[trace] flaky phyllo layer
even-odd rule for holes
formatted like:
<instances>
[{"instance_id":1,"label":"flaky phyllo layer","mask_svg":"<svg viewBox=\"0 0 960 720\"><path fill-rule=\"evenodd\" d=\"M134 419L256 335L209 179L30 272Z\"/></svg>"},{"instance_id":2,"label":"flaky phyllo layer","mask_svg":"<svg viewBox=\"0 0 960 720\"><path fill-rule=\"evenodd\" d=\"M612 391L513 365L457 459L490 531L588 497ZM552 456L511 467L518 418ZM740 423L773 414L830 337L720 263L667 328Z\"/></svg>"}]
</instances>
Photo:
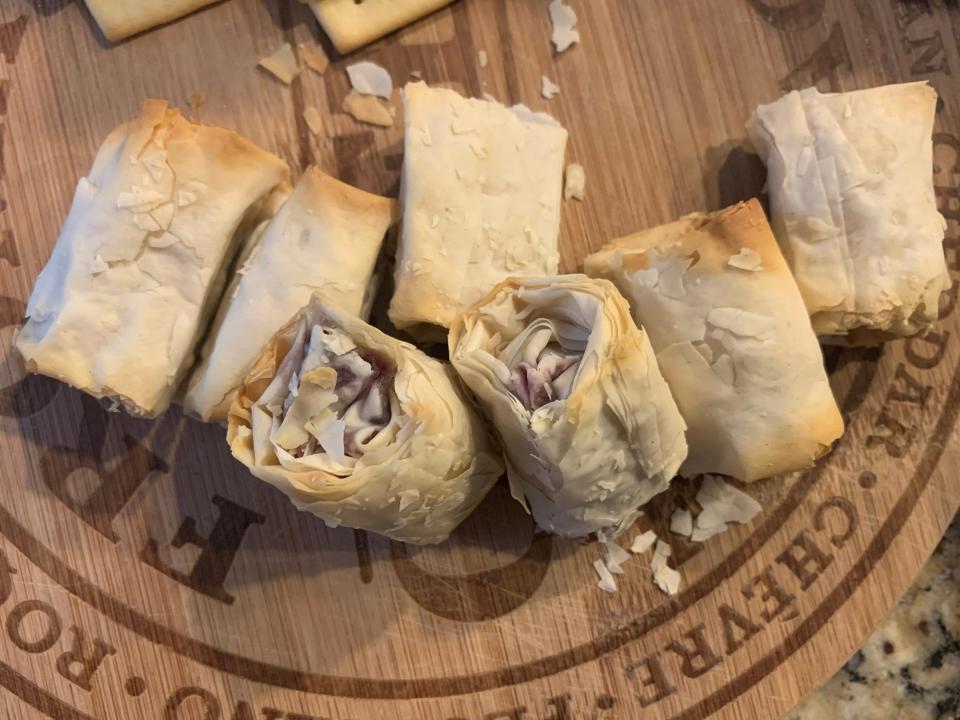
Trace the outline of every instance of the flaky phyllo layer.
<instances>
[{"instance_id":1,"label":"flaky phyllo layer","mask_svg":"<svg viewBox=\"0 0 960 720\"><path fill-rule=\"evenodd\" d=\"M610 282L575 275L534 279L509 279L453 325L450 336L450 356L455 368L477 397L502 438L508 461L508 474L514 496L528 503L540 527L563 535L578 536L602 530L616 532L632 523L640 506L666 487L687 453L683 421L658 367L647 336L632 321L627 304Z\"/></svg>"},{"instance_id":2,"label":"flaky phyllo layer","mask_svg":"<svg viewBox=\"0 0 960 720\"><path fill-rule=\"evenodd\" d=\"M937 319L939 294L950 286L942 245L945 223L937 208L931 173L933 154L931 138L937 101L936 92L923 81L843 93L823 94L813 88L792 92L775 102L758 108L746 126L752 141L767 165L772 225L810 313L814 330L829 342L854 345L872 344L922 331Z\"/></svg>"},{"instance_id":3,"label":"flaky phyllo layer","mask_svg":"<svg viewBox=\"0 0 960 720\"><path fill-rule=\"evenodd\" d=\"M249 373L229 413L228 441L235 456L257 476L284 491L300 509L311 511L332 526L343 525L370 530L412 543L439 543L476 507L503 471L499 456L483 427L453 381L448 367L339 310L319 295L271 340Z\"/></svg>"}]
</instances>

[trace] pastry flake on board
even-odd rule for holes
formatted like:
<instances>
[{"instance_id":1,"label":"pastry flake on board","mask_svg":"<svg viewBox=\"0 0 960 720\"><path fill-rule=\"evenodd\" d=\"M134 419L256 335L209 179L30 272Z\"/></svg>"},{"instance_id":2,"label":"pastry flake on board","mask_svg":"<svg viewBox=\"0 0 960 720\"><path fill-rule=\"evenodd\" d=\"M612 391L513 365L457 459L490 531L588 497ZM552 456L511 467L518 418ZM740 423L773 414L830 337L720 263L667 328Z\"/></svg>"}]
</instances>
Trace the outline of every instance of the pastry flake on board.
<instances>
[{"instance_id":1,"label":"pastry flake on board","mask_svg":"<svg viewBox=\"0 0 960 720\"><path fill-rule=\"evenodd\" d=\"M258 65L273 75L284 83L290 85L293 81L300 73L302 69L298 63L290 43L283 43L274 53L258 61Z\"/></svg>"},{"instance_id":2,"label":"pastry flake on board","mask_svg":"<svg viewBox=\"0 0 960 720\"><path fill-rule=\"evenodd\" d=\"M363 61L346 66L346 70L352 87L358 94L378 96L385 99L390 99L393 91L393 84L392 79L388 71L378 64L368 61Z\"/></svg>"},{"instance_id":3,"label":"pastry flake on board","mask_svg":"<svg viewBox=\"0 0 960 720\"><path fill-rule=\"evenodd\" d=\"M227 269L245 235L265 208L273 190L287 180L290 171L284 162L232 131L190 123L164 101L144 101L138 117L113 131L102 144L88 176L79 180L71 209L50 258L37 279L27 309L27 319L15 342L30 371L51 376L96 396L114 398L133 414L156 417L167 409L182 377L192 363L194 345L212 316L224 282Z\"/></svg>"},{"instance_id":4,"label":"pastry flake on board","mask_svg":"<svg viewBox=\"0 0 960 720\"><path fill-rule=\"evenodd\" d=\"M85 0L88 8L104 34L110 40L115 42L156 26L169 22L221 0Z\"/></svg>"},{"instance_id":5,"label":"pastry flake on board","mask_svg":"<svg viewBox=\"0 0 960 720\"><path fill-rule=\"evenodd\" d=\"M506 280L454 322L449 334L449 358L501 437L508 462L508 478L513 496L529 507L539 527L551 532L574 538L602 531L608 539L627 529L639 515L639 507L666 488L685 457L684 423L658 367L648 339L633 321L626 301L611 283L576 275Z\"/></svg>"},{"instance_id":6,"label":"pastry flake on board","mask_svg":"<svg viewBox=\"0 0 960 720\"><path fill-rule=\"evenodd\" d=\"M314 292L323 292L328 300L348 313L360 316L369 304L375 265L385 235L396 216L396 202L352 187L310 167L298 181L289 198L270 221L263 224L228 288L200 355L200 361L191 375L183 405L188 413L203 420L219 422L226 419L234 394L262 347L283 324L309 301Z\"/></svg>"},{"instance_id":7,"label":"pastry flake on board","mask_svg":"<svg viewBox=\"0 0 960 720\"><path fill-rule=\"evenodd\" d=\"M533 112L524 106L506 107L499 103L465 98L451 90L430 88L422 83L410 83L404 90L405 155L402 174L403 220L395 274L396 289L388 312L396 327L427 337L433 326L448 327L455 317L509 276L539 276L556 274L559 262L558 241L566 132L551 116Z\"/></svg>"},{"instance_id":8,"label":"pastry flake on board","mask_svg":"<svg viewBox=\"0 0 960 720\"><path fill-rule=\"evenodd\" d=\"M348 53L409 24L449 4L455 0L361 0L310 0L310 5L324 30L340 53Z\"/></svg>"},{"instance_id":9,"label":"pastry flake on board","mask_svg":"<svg viewBox=\"0 0 960 720\"><path fill-rule=\"evenodd\" d=\"M284 492L298 509L314 513L330 526L342 525L379 533L399 541L417 544L440 543L472 512L498 480L503 470L500 452L448 366L344 312L318 294L269 340L250 369L229 413L227 439L233 454L257 477Z\"/></svg>"},{"instance_id":10,"label":"pastry flake on board","mask_svg":"<svg viewBox=\"0 0 960 720\"><path fill-rule=\"evenodd\" d=\"M767 165L772 225L811 315L814 329L826 342L845 345L867 345L924 331L937 319L939 295L951 285L942 247L946 222L937 208L932 176L933 154L932 136L937 102L937 92L924 81L826 95L813 88L792 92L771 104L758 107L747 126L750 138Z\"/></svg>"},{"instance_id":11,"label":"pastry flake on board","mask_svg":"<svg viewBox=\"0 0 960 720\"><path fill-rule=\"evenodd\" d=\"M843 432L843 423L825 372L822 354L798 289L776 243L759 202L752 200L713 214L693 214L678 221L616 240L584 261L588 275L612 279L630 301L636 320L648 333L662 372L688 425L689 455L680 472L686 476L712 472L751 481L811 466ZM744 247L757 253L762 261L755 271L746 272L730 264L730 257L741 255Z\"/></svg>"},{"instance_id":12,"label":"pastry flake on board","mask_svg":"<svg viewBox=\"0 0 960 720\"><path fill-rule=\"evenodd\" d=\"M573 163L568 165L565 171L564 188L564 199L568 200L573 199L584 201L586 181L585 171L582 165Z\"/></svg>"},{"instance_id":13,"label":"pastry flake on board","mask_svg":"<svg viewBox=\"0 0 960 720\"><path fill-rule=\"evenodd\" d=\"M352 90L343 98L342 109L358 121L383 127L391 127L394 121L394 117L380 99L376 96L359 94L356 90Z\"/></svg>"}]
</instances>

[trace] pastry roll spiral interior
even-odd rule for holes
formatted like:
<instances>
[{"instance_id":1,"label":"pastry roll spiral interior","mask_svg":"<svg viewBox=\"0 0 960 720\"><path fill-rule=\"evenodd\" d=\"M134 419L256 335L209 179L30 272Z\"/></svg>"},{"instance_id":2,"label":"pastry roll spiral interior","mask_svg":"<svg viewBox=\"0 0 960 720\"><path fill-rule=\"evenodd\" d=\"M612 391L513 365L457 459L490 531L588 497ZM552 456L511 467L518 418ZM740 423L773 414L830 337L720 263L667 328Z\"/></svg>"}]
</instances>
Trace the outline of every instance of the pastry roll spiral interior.
<instances>
[{"instance_id":1,"label":"pastry roll spiral interior","mask_svg":"<svg viewBox=\"0 0 960 720\"><path fill-rule=\"evenodd\" d=\"M472 406L465 399L450 368L413 347L384 334L318 295L272 338L253 365L230 410L227 438L233 453L257 477L285 492L299 509L312 512L332 526L343 525L377 532L398 540L419 544L440 543L479 503L503 472L499 452Z\"/></svg>"},{"instance_id":2,"label":"pastry roll spiral interior","mask_svg":"<svg viewBox=\"0 0 960 720\"><path fill-rule=\"evenodd\" d=\"M525 497L540 527L566 536L580 536L601 530L615 533L629 526L644 503L666 488L685 457L684 423L660 371L647 336L632 320L627 303L611 283L576 275L531 279L508 279L456 321L449 336L450 359L496 428L504 446L512 492L523 503Z\"/></svg>"}]
</instances>

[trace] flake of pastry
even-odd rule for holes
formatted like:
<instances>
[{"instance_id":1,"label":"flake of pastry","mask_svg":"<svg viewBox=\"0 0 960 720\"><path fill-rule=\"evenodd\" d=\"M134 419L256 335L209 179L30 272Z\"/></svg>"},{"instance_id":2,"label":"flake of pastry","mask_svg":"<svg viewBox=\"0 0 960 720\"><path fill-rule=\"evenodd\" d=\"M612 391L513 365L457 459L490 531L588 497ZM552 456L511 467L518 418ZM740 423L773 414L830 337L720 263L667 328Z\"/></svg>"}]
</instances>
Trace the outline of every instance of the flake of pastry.
<instances>
[{"instance_id":1,"label":"flake of pastry","mask_svg":"<svg viewBox=\"0 0 960 720\"><path fill-rule=\"evenodd\" d=\"M599 578L597 587L602 590L609 593L617 592L617 587L615 579L607 567L602 560L598 559L593 564L595 571Z\"/></svg>"},{"instance_id":2,"label":"flake of pastry","mask_svg":"<svg viewBox=\"0 0 960 720\"><path fill-rule=\"evenodd\" d=\"M303 112L303 117L311 133L315 135L322 134L323 126L322 118L318 110L312 106L308 106Z\"/></svg>"},{"instance_id":3,"label":"flake of pastry","mask_svg":"<svg viewBox=\"0 0 960 720\"><path fill-rule=\"evenodd\" d=\"M480 68L486 68L488 64L488 56L485 50L482 49L478 51L478 62Z\"/></svg>"},{"instance_id":4,"label":"flake of pastry","mask_svg":"<svg viewBox=\"0 0 960 720\"><path fill-rule=\"evenodd\" d=\"M299 54L305 65L318 74L323 75L329 66L330 61L325 51L320 45L313 43L304 43L302 42L297 44Z\"/></svg>"},{"instance_id":5,"label":"flake of pastry","mask_svg":"<svg viewBox=\"0 0 960 720\"><path fill-rule=\"evenodd\" d=\"M567 166L565 173L564 196L566 200L574 199L583 201L585 195L585 183L586 185L585 171L582 165L576 164L571 164Z\"/></svg>"},{"instance_id":6,"label":"flake of pastry","mask_svg":"<svg viewBox=\"0 0 960 720\"><path fill-rule=\"evenodd\" d=\"M290 43L284 43L271 55L260 60L258 65L273 75L284 83L290 85L299 74L302 68L298 63Z\"/></svg>"},{"instance_id":7,"label":"flake of pastry","mask_svg":"<svg viewBox=\"0 0 960 720\"><path fill-rule=\"evenodd\" d=\"M657 537L655 532L651 530L648 530L643 533L636 536L633 540L630 547L630 552L634 554L642 554L648 551L657 541Z\"/></svg>"},{"instance_id":8,"label":"flake of pastry","mask_svg":"<svg viewBox=\"0 0 960 720\"><path fill-rule=\"evenodd\" d=\"M678 593L680 582L680 575L678 571L664 564L657 568L654 574L654 580L656 584L662 591L668 595L673 596Z\"/></svg>"},{"instance_id":9,"label":"flake of pastry","mask_svg":"<svg viewBox=\"0 0 960 720\"><path fill-rule=\"evenodd\" d=\"M580 41L580 34L575 28L577 17L575 11L561 0L552 0L548 9L553 27L552 41L558 54L567 50L571 45Z\"/></svg>"},{"instance_id":10,"label":"flake of pastry","mask_svg":"<svg viewBox=\"0 0 960 720\"><path fill-rule=\"evenodd\" d=\"M743 270L755 272L763 269L761 255L752 248L741 248L737 255L732 255L728 261L729 265Z\"/></svg>"},{"instance_id":11,"label":"flake of pastry","mask_svg":"<svg viewBox=\"0 0 960 720\"><path fill-rule=\"evenodd\" d=\"M387 70L378 64L368 61L362 61L349 65L346 69L351 85L355 91L363 95L372 95L387 99L391 97L393 90L392 78Z\"/></svg>"},{"instance_id":12,"label":"flake of pastry","mask_svg":"<svg viewBox=\"0 0 960 720\"><path fill-rule=\"evenodd\" d=\"M677 508L671 516L670 531L676 534L688 537L693 533L693 516L689 510L682 508Z\"/></svg>"},{"instance_id":13,"label":"flake of pastry","mask_svg":"<svg viewBox=\"0 0 960 720\"><path fill-rule=\"evenodd\" d=\"M560 91L559 85L554 82L545 75L543 75L541 79L541 94L544 98L549 100L554 98Z\"/></svg>"},{"instance_id":14,"label":"flake of pastry","mask_svg":"<svg viewBox=\"0 0 960 720\"><path fill-rule=\"evenodd\" d=\"M342 108L346 112L359 121L382 127L389 127L393 125L394 119L380 99L373 95L362 95L355 90L351 90L344 98Z\"/></svg>"}]
</instances>

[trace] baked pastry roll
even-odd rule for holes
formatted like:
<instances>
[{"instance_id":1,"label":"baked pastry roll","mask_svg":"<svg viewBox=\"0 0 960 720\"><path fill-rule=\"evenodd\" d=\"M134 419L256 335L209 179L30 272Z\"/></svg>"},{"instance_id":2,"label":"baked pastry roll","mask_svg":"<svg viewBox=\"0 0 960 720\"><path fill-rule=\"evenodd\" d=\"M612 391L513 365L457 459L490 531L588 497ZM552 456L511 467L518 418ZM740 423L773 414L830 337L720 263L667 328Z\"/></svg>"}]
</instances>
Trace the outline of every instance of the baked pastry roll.
<instances>
[{"instance_id":1,"label":"baked pastry roll","mask_svg":"<svg viewBox=\"0 0 960 720\"><path fill-rule=\"evenodd\" d=\"M506 277L555 275L559 264L558 240L566 131L547 115L536 114L521 106L507 108L495 102L465 98L450 90L429 88L425 83L411 83L404 90L405 151L401 192L403 219L395 272L395 291L388 311L393 324L417 336L444 335L429 325L448 328L458 314L473 305Z\"/></svg>"},{"instance_id":2,"label":"baked pastry roll","mask_svg":"<svg viewBox=\"0 0 960 720\"><path fill-rule=\"evenodd\" d=\"M227 438L233 453L256 476L283 491L299 509L314 513L331 526L342 525L373 531L407 543L424 544L441 542L480 502L503 472L499 451L461 391L450 368L409 345L388 336L318 295L271 339L253 365L229 412Z\"/></svg>"},{"instance_id":3,"label":"baked pastry roll","mask_svg":"<svg viewBox=\"0 0 960 720\"><path fill-rule=\"evenodd\" d=\"M309 301L314 291L322 291L331 302L352 315L366 315L372 302L374 269L385 233L395 218L396 202L346 185L312 167L303 175L276 216L262 227L256 242L233 279L204 346L201 360L191 376L183 405L188 413L207 421L224 421L237 389L252 364L270 337Z\"/></svg>"},{"instance_id":4,"label":"baked pastry roll","mask_svg":"<svg viewBox=\"0 0 960 720\"><path fill-rule=\"evenodd\" d=\"M629 299L635 319L649 334L659 365L686 422L689 453L681 474L718 473L749 481L808 467L843 433L843 423L824 369L822 356L799 291L782 256L758 201L752 200L713 214L696 213L676 222L619 239L585 260L587 274L611 279Z\"/></svg>"},{"instance_id":5,"label":"baked pastry roll","mask_svg":"<svg viewBox=\"0 0 960 720\"><path fill-rule=\"evenodd\" d=\"M454 0L362 0L310 0L310 5L324 30L340 53L344 54L370 43L451 3Z\"/></svg>"},{"instance_id":6,"label":"baked pastry roll","mask_svg":"<svg viewBox=\"0 0 960 720\"><path fill-rule=\"evenodd\" d=\"M937 210L932 177L932 135L937 99L936 92L927 83L919 82L837 94L823 94L814 88L788 94L773 104L759 107L746 126L751 139L767 166L773 228L806 302L816 333L837 344L870 344L923 331L937 319L939 294L950 285L942 244L946 222Z\"/></svg>"},{"instance_id":7,"label":"baked pastry roll","mask_svg":"<svg viewBox=\"0 0 960 720\"><path fill-rule=\"evenodd\" d=\"M85 0L89 10L104 34L111 41L117 41L151 28L174 20L221 0Z\"/></svg>"},{"instance_id":8,"label":"baked pastry roll","mask_svg":"<svg viewBox=\"0 0 960 720\"><path fill-rule=\"evenodd\" d=\"M535 279L510 279L497 286L487 297L456 320L449 334L449 356L459 375L472 390L497 431L506 453L508 477L514 497L529 507L539 526L564 536L581 536L602 530L614 534L630 526L643 504L666 488L687 454L683 421L658 366L647 335L632 320L628 304L611 283L577 274Z\"/></svg>"},{"instance_id":9,"label":"baked pastry roll","mask_svg":"<svg viewBox=\"0 0 960 720\"><path fill-rule=\"evenodd\" d=\"M54 377L98 397L112 397L135 415L156 416L164 412L193 358L193 350L219 300L227 268L241 240L238 228L253 218L271 191L289 177L286 163L230 130L193 124L160 100L147 100L136 119L111 133L99 150L89 175L79 181L70 212L49 261L38 277L27 308L27 319L15 343L29 371Z\"/></svg>"}]
</instances>

